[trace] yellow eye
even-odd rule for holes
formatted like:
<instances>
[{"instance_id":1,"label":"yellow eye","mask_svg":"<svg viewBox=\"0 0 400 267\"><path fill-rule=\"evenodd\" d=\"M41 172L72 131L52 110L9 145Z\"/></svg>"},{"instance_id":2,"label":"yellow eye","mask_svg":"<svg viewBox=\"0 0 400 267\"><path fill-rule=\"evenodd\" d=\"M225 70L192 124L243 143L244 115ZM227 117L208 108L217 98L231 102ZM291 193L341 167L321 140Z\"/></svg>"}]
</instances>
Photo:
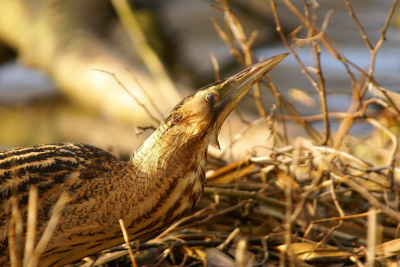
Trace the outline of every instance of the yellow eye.
<instances>
[{"instance_id":1,"label":"yellow eye","mask_svg":"<svg viewBox=\"0 0 400 267\"><path fill-rule=\"evenodd\" d=\"M214 102L218 100L219 99L219 95L214 93L207 93L206 98L207 101L210 102Z\"/></svg>"}]
</instances>

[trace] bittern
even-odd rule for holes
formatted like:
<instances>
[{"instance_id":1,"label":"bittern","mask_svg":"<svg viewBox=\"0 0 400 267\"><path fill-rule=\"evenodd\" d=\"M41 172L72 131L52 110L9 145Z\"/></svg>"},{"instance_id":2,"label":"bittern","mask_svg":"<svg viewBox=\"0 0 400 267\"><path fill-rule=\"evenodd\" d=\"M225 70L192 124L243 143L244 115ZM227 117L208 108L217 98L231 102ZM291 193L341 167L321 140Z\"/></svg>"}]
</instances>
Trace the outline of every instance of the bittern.
<instances>
[{"instance_id":1,"label":"bittern","mask_svg":"<svg viewBox=\"0 0 400 267\"><path fill-rule=\"evenodd\" d=\"M195 207L201 196L206 182L204 169L209 145L219 147L218 136L221 127L226 118L244 97L254 83L286 57L288 54L281 54L251 66L231 77L202 88L179 102L157 129L137 150L128 162L123 161L110 153L90 145L75 143L62 143L43 145L36 145L8 150L0 152L0 266L10 265L8 241L11 213L11 195L17 195L22 217L26 219L29 187L34 184L38 189L39 195L37 214L37 231L36 242L43 233L51 214L53 206L63 192L68 192L69 201L63 210L60 221L40 259L39 266L59 266L70 263L89 255L124 242L123 235L118 221L123 218L130 240L141 239L164 229L181 218ZM24 242L22 240L15 245L18 251L23 251Z\"/></svg>"}]
</instances>

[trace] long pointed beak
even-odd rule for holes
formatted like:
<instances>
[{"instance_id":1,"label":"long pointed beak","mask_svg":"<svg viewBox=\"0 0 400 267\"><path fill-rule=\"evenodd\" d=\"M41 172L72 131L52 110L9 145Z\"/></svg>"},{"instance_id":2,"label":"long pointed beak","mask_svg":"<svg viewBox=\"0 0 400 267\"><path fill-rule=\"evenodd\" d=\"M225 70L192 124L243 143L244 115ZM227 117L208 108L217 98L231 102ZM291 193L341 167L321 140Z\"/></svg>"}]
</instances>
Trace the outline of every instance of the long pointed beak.
<instances>
[{"instance_id":1,"label":"long pointed beak","mask_svg":"<svg viewBox=\"0 0 400 267\"><path fill-rule=\"evenodd\" d=\"M237 105L251 88L253 84L259 81L262 77L264 75L278 64L285 58L289 55L289 53L285 53L270 58L263 61L255 64L236 74L227 79L222 86L218 90L222 97L220 103L217 105L221 107L220 112L229 114ZM225 117L220 114L223 119L224 121Z\"/></svg>"},{"instance_id":2,"label":"long pointed beak","mask_svg":"<svg viewBox=\"0 0 400 267\"><path fill-rule=\"evenodd\" d=\"M213 135L210 144L218 148L219 148L218 135L220 128L227 117L244 97L251 88L253 84L259 81L263 75L273 68L289 55L289 52L272 57L249 67L235 75L216 85L209 87L210 92L218 94L218 99L214 106L213 110L215 118Z\"/></svg>"}]
</instances>

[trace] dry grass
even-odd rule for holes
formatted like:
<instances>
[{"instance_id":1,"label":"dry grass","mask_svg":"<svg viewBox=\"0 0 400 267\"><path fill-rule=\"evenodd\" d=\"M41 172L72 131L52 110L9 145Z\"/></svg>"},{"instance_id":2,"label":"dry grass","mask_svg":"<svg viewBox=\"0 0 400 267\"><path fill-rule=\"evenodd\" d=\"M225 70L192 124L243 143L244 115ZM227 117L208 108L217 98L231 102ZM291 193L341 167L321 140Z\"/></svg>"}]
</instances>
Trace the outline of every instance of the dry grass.
<instances>
[{"instance_id":1,"label":"dry grass","mask_svg":"<svg viewBox=\"0 0 400 267\"><path fill-rule=\"evenodd\" d=\"M399 261L400 245L400 229L399 196L400 170L397 163L399 156L398 145L399 119L398 95L382 88L374 77L376 56L386 39L386 32L398 2L394 0L381 31L381 37L374 45L369 39L348 0L342 0L370 52L370 63L367 69L362 68L350 61L342 54L326 31L331 12L328 13L319 27L317 14L318 6L317 1L304 1L302 10L297 9L291 0L280 0L280 5L286 6L301 22L298 28L287 38L281 30L281 18L275 7L276 1L270 0L278 33L285 45L295 58L304 75L318 94L321 105L319 114L303 118L276 87L270 77L266 76L263 85L267 85L276 98L278 115L270 114L270 118L280 124L267 123L272 132L273 146L269 155L264 157L252 157L226 165L215 159L209 163L208 186L195 213L181 220L154 239L131 244L138 266L156 262L160 265L200 266L208 262L218 266L223 263L227 266L295 266L319 265L328 266L393 266ZM320 59L322 47L343 65L350 80L349 87L352 91L352 100L346 112L330 113L326 105L328 96ZM225 19L225 30L214 21L215 30L241 64L248 66L255 61L251 48L257 33L246 37L239 20L231 11L227 0L222 0L217 3ZM128 252L124 246L104 251L95 262L86 263L82 266L96 266L115 259L115 253L126 260ZM361 140L348 134L357 120L370 124L374 129L368 138ZM309 135L295 140L288 140L285 121L293 121ZM313 67L305 66L296 52L299 45L308 47L314 55L315 63ZM260 96L261 86L256 85L253 92L258 112L262 119L268 115ZM371 103L382 107L380 115L371 116L366 114ZM368 88L382 92L383 98L367 97L366 92ZM310 124L315 121L323 121L325 130L321 134ZM338 130L334 133L330 127L332 118L339 121ZM307 33L305 38L296 37L300 30ZM353 146L349 142L363 147L362 154ZM18 222L18 212L13 213L14 222ZM218 66L215 58L211 56L216 70Z\"/></svg>"},{"instance_id":2,"label":"dry grass","mask_svg":"<svg viewBox=\"0 0 400 267\"><path fill-rule=\"evenodd\" d=\"M370 52L370 65L363 69L347 59L329 36L327 30L332 11L328 12L319 28L317 15L318 5L317 1L304 1L303 9L299 10L290 0L279 1L280 5L284 4L302 23L287 39L281 29L281 19L274 0L269 0L278 32L287 48L291 51L304 75L318 94L321 113L307 117L301 116L278 89L267 74L264 82L276 97L278 115L270 114L271 121L279 121L279 124L267 123L274 139L270 155L263 157L252 157L226 165L220 165L220 161L209 162L208 186L196 212L172 226L156 238L145 243L136 244L138 263L145 264L146 255L158 256L158 264L171 263L175 265L188 266L223 263L229 266L302 266L319 264L326 266L392 266L397 262L400 251L399 225L399 193L400 171L396 164L399 158L398 143L398 95L379 86L378 81L374 77L377 53L386 39L386 32L398 2L394 0L381 31L381 36L374 45L369 39L348 0L343 1ZM333 113L328 111L326 86L320 59L322 49L343 64L350 81L352 100L346 112ZM247 66L255 62L251 48L257 33L246 36L238 18L232 13L227 0L221 0L218 7L226 20L223 28L213 19L214 28L241 64ZM356 121L362 121L371 125L374 129L367 138L361 140L349 134ZM288 140L285 121L294 121L309 135L295 140ZM315 66L305 66L296 52L299 46L309 48L315 59ZM254 86L253 97L261 119L267 116L260 94L261 86ZM366 112L371 104L380 105L383 111L378 115L371 116ZM383 98L367 97L366 91L371 88L382 93ZM325 130L321 133L314 129L311 122L323 121ZM331 128L331 119L339 120L338 130L334 133ZM218 64L211 53L211 59L216 70L215 77L219 77ZM305 38L296 37L300 31L307 33ZM241 138L241 133L233 141ZM357 150L361 145L363 152ZM105 252L120 250L116 248Z\"/></svg>"},{"instance_id":3,"label":"dry grass","mask_svg":"<svg viewBox=\"0 0 400 267\"><path fill-rule=\"evenodd\" d=\"M36 237L37 210L38 192L36 186L31 186L29 193L28 212L26 225L27 227L23 260L19 259L19 255L21 255L18 251L22 242L22 232L23 224L21 214L19 210L17 197L12 195L12 217L9 229L9 241L11 265L13 267L32 267L39 266L38 264L40 257L44 251L48 242L49 242L57 226L61 216L62 211L69 200L67 193L63 193L55 204L52 210L50 219L41 237L37 242Z\"/></svg>"}]
</instances>

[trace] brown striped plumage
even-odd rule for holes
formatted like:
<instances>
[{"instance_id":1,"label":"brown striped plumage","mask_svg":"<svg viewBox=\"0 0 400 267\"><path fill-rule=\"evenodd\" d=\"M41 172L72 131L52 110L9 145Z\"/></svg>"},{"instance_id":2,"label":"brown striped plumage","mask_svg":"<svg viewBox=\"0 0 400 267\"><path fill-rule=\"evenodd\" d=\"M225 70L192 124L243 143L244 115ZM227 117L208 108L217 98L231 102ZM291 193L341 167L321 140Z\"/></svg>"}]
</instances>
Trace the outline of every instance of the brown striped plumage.
<instances>
[{"instance_id":1,"label":"brown striped plumage","mask_svg":"<svg viewBox=\"0 0 400 267\"><path fill-rule=\"evenodd\" d=\"M204 172L208 144L218 146L217 136L222 123L244 96L253 83L282 60L287 54L277 56L255 65L228 79L215 83L200 90L180 102L150 138L145 141L128 162L124 162L108 152L89 145L74 143L64 143L17 148L0 152L0 266L10 266L8 253L9 249L7 239L11 209L10 197L14 193L18 198L23 218L26 218L26 210L29 186L35 184L39 190L37 241L43 232L50 217L52 207L63 192L67 192L70 197L57 228L40 260L39 266L60 266L107 248L123 243L122 233L118 221L123 219L131 240L142 238L165 228L194 208L200 197L206 182ZM24 245L22 241L16 246L21 249Z\"/></svg>"}]
</instances>

